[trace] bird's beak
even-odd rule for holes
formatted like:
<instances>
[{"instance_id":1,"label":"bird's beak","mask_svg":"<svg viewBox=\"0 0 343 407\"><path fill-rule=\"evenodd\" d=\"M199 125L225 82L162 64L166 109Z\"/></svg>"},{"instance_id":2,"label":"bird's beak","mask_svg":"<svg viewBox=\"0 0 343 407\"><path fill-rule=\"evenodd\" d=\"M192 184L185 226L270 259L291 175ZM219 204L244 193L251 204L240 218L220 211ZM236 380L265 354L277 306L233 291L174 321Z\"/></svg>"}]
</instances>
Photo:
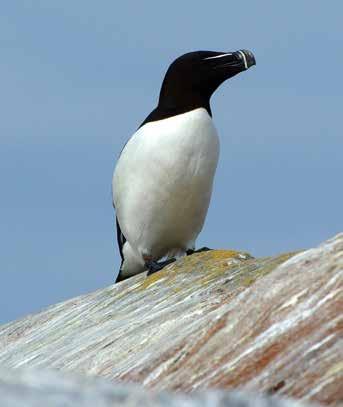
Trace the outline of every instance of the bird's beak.
<instances>
[{"instance_id":1,"label":"bird's beak","mask_svg":"<svg viewBox=\"0 0 343 407\"><path fill-rule=\"evenodd\" d=\"M236 56L241 62L245 69L247 69L254 65L256 65L256 61L254 56L252 52L248 50L239 50L234 53Z\"/></svg>"},{"instance_id":2,"label":"bird's beak","mask_svg":"<svg viewBox=\"0 0 343 407\"><path fill-rule=\"evenodd\" d=\"M248 50L238 50L240 51L219 54L205 59L210 61L213 65L213 69L232 68L236 68L240 71L246 70L250 68L251 66L256 65L256 61L254 56L252 52Z\"/></svg>"}]
</instances>

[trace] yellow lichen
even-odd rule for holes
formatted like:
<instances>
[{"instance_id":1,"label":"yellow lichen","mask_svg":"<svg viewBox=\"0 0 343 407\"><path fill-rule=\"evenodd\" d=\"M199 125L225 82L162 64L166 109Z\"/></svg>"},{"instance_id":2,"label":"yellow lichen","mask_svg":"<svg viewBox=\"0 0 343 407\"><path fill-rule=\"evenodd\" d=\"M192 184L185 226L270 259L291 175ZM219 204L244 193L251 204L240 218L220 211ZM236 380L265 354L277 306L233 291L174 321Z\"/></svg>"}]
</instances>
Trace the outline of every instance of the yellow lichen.
<instances>
[{"instance_id":1,"label":"yellow lichen","mask_svg":"<svg viewBox=\"0 0 343 407\"><path fill-rule=\"evenodd\" d=\"M148 276L143 280L141 284L138 288L145 289L149 287L154 284L163 277L165 276L166 270L163 270L152 274Z\"/></svg>"},{"instance_id":2,"label":"yellow lichen","mask_svg":"<svg viewBox=\"0 0 343 407\"><path fill-rule=\"evenodd\" d=\"M268 257L261 259L254 259L247 253L231 250L212 250L184 257L173 263L161 271L153 274L145 278L137 288L139 290L145 290L158 282L161 278L165 278L165 285L171 288L173 293L178 292L191 286L206 286L225 273L228 273L232 269L240 269L235 280L240 282L243 286L248 287L254 283L256 279L269 273L280 264L292 257L296 253L291 253L283 254L275 258ZM189 280L187 278L182 280L182 287L178 287L177 282L180 274L186 274L193 273L200 278Z\"/></svg>"}]
</instances>

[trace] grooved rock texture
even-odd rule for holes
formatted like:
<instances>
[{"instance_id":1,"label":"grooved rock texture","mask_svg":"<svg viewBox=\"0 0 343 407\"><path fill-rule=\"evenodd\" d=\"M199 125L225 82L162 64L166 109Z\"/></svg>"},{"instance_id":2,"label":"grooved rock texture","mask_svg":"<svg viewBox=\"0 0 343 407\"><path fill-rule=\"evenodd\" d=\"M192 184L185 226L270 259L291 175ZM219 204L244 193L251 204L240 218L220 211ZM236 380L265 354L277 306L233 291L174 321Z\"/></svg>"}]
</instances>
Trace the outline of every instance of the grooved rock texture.
<instances>
[{"instance_id":1,"label":"grooved rock texture","mask_svg":"<svg viewBox=\"0 0 343 407\"><path fill-rule=\"evenodd\" d=\"M40 313L0 327L0 366L15 367L23 366L52 368L105 377L117 381L136 382L157 390L182 390L186 392L208 388L234 389L238 387L245 390L278 394L303 400L311 400L334 405L343 400L343 299L342 295L343 277L343 233L317 247L301 253L255 259L245 253L221 250L202 253L181 259L160 272L148 277L140 275L107 288L55 305Z\"/></svg>"},{"instance_id":2,"label":"grooved rock texture","mask_svg":"<svg viewBox=\"0 0 343 407\"><path fill-rule=\"evenodd\" d=\"M114 407L227 407L300 407L304 405L294 401L268 397L268 398L240 392L209 391L193 393L190 395L166 392L150 392L138 386L118 384L114 384L102 379L93 379L52 371L11 369L8 371L0 370L0 406L5 407Z\"/></svg>"}]
</instances>

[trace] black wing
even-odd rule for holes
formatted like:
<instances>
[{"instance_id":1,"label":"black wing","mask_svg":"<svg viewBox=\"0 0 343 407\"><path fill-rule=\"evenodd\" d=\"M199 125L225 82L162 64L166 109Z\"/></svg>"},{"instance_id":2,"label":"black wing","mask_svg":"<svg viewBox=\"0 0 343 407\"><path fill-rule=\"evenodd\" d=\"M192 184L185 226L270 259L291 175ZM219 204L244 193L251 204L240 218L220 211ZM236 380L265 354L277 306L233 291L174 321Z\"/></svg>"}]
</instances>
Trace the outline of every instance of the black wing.
<instances>
[{"instance_id":1,"label":"black wing","mask_svg":"<svg viewBox=\"0 0 343 407\"><path fill-rule=\"evenodd\" d=\"M116 221L117 239L121 259L122 264L124 260L123 251L123 247L127 239L126 239L121 230L120 227L117 217L116 216Z\"/></svg>"}]
</instances>

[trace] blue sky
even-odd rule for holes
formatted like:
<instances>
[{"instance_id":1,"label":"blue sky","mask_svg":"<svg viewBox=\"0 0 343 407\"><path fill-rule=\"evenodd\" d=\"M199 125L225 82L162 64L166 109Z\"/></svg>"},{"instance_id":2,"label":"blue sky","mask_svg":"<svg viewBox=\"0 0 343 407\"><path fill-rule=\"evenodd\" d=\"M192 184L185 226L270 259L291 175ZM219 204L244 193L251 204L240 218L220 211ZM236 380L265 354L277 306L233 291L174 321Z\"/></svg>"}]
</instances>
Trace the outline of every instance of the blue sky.
<instances>
[{"instance_id":1,"label":"blue sky","mask_svg":"<svg viewBox=\"0 0 343 407\"><path fill-rule=\"evenodd\" d=\"M211 205L203 232L197 241L199 246L247 250L258 257L316 245L343 229L342 147L343 61L342 3L338 1L264 2L218 2L178 1L171 2L55 1L14 1L3 4L0 17L1 62L0 67L0 186L0 274L0 323L20 317L53 303L112 284L118 268L119 256L116 246L111 198L111 179L115 161L124 143L155 105L163 75L170 62L182 53L194 50L231 51L246 47L256 54L257 66L225 83L212 98L212 110L221 141L221 155Z\"/></svg>"}]
</instances>

